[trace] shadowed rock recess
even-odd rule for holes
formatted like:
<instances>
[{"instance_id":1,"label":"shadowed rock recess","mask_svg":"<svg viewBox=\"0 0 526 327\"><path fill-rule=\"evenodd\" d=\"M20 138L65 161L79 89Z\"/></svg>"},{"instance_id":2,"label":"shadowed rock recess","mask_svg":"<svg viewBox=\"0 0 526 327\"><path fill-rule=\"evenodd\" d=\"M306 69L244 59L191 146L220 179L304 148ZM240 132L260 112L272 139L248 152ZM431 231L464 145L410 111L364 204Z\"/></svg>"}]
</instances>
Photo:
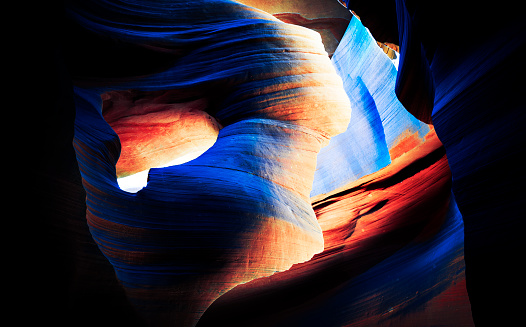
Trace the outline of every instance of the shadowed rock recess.
<instances>
[{"instance_id":1,"label":"shadowed rock recess","mask_svg":"<svg viewBox=\"0 0 526 327\"><path fill-rule=\"evenodd\" d=\"M30 63L38 90L29 100L28 127L39 163L25 170L36 179L20 195L38 198L38 205L27 206L31 216L38 217L28 273L23 284L25 319L65 326L306 326L508 326L519 317L520 218L526 216L522 205L520 164L526 138L520 125L526 116L517 79L524 75L525 26L515 7L485 9L468 1L440 11L411 0L340 1L336 0L258 1L68 0L53 6L53 14L34 20L35 30L50 36L29 51L41 53Z\"/></svg>"}]
</instances>

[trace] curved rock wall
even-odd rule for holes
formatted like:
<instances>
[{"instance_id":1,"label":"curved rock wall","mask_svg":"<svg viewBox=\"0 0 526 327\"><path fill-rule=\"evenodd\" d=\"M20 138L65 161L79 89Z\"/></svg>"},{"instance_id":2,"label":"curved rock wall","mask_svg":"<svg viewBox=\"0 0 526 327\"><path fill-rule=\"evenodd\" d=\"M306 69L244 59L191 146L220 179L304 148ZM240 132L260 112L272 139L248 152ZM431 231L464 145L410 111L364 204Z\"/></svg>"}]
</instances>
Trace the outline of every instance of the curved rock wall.
<instances>
[{"instance_id":1,"label":"curved rock wall","mask_svg":"<svg viewBox=\"0 0 526 327\"><path fill-rule=\"evenodd\" d=\"M521 309L515 299L515 286L521 283L520 254L520 232L523 228L524 207L521 203L521 182L516 183L517 176L522 176L521 168L515 165L523 155L526 138L520 123L524 120L524 107L517 77L524 75L523 52L526 44L525 33L526 27L518 4L510 3L488 7L474 1L462 1L445 11L413 0L396 0L396 11L384 5L385 1L346 1L349 8L356 11L361 6L369 7L359 15L374 26L374 35L388 34L395 30L393 25L385 22L381 18L396 12L401 54L400 67L397 83L397 93L407 110L423 121L432 121L437 134L446 149L453 180L452 186L465 227L466 283L476 325L512 325L520 316Z\"/></svg>"},{"instance_id":2,"label":"curved rock wall","mask_svg":"<svg viewBox=\"0 0 526 327\"><path fill-rule=\"evenodd\" d=\"M316 164L316 155L332 136L344 131L349 122L350 108L342 83L331 64L318 34L302 27L286 24L263 12L232 2L221 1L207 4L149 2L138 14L132 5L94 17L89 9L73 7L72 14L82 25L96 33L107 31L112 37L170 52L177 58L175 64L164 71L118 84L108 80L100 85L75 89L77 111L74 143L87 197L87 221L94 239L115 270L131 301L149 324L191 326L215 299L236 285L289 268L292 264L308 260L323 249L323 237L309 200ZM222 126L215 143L201 156L185 164L150 170L147 186L134 195L118 189L116 180L121 141L128 147L127 133L116 120L121 116L133 125L134 151L155 160L141 144L157 145L149 139L156 122L172 115L186 115L199 111L206 122L211 114ZM119 90L140 90L135 92L175 90L180 99L141 97L146 106L135 106L131 103L124 109L102 106ZM202 119L193 121L196 132L211 125L196 125ZM147 119L148 129L141 129L140 119ZM217 124L211 122L212 132L217 130ZM124 163L132 155L125 151ZM170 124L185 136L189 134ZM105 9L110 3L100 2Z\"/></svg>"},{"instance_id":3,"label":"curved rock wall","mask_svg":"<svg viewBox=\"0 0 526 327\"><path fill-rule=\"evenodd\" d=\"M345 132L333 138L327 147L322 149L318 157L318 165L311 197L331 191L348 183L387 166L395 158L424 141L424 137L430 131L429 126L421 122L411 115L397 99L394 89L397 72L396 67L378 46L370 33L357 18L353 17L331 60L342 80L353 109L352 118ZM402 143L409 138L413 141L405 150Z\"/></svg>"},{"instance_id":4,"label":"curved rock wall","mask_svg":"<svg viewBox=\"0 0 526 327\"><path fill-rule=\"evenodd\" d=\"M77 1L67 1L66 19L60 6L54 13L60 28L50 28L48 18L34 30L46 35L46 41L35 39L28 51L39 53L24 65L31 67L35 95L25 98L34 150L25 173L37 177L19 194L39 200L27 210L38 219L33 250L22 257L31 259L21 286L27 287L22 317L68 326L171 324L208 326L221 322L234 326L370 326L444 325L472 326L471 310L478 325L498 317L498 325L512 324L520 310L515 289L520 276L521 189L520 164L523 146L521 84L514 82L521 74L524 23L504 6L492 9L490 16L479 6L457 4L454 11L430 10L413 1L399 1L399 29L391 23L397 15L394 1L347 2L364 24L323 2L309 9L266 12L229 1L194 2L162 1ZM116 177L146 170L150 172L147 187L136 193L122 191ZM373 39L400 45L399 72ZM207 151L195 160L174 167L172 160L195 150ZM421 93L398 100L394 94L397 73L399 90ZM432 107L414 106L433 96ZM286 8L302 8L299 1L289 1ZM434 127L417 121L406 109L424 122L431 118ZM317 33L284 22L313 27ZM431 76L435 95L425 86ZM341 20L350 21L344 36ZM328 13L338 13L332 23ZM354 113L349 122L349 103Z\"/></svg>"}]
</instances>

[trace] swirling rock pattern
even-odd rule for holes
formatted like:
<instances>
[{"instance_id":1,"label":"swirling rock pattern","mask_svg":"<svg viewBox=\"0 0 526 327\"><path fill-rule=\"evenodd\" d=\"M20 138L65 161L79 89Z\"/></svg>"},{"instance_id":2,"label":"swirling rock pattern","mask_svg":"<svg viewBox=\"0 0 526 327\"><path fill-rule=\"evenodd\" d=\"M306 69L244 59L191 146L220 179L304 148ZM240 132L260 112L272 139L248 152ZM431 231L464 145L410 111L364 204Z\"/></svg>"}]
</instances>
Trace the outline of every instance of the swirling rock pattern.
<instances>
[{"instance_id":1,"label":"swirling rock pattern","mask_svg":"<svg viewBox=\"0 0 526 327\"><path fill-rule=\"evenodd\" d=\"M329 145L321 150L318 156L318 164L311 196L316 196L328 192L387 166L397 156L423 142L429 130L429 126L419 121L408 112L397 98L394 90L397 73L395 66L378 46L370 33L357 18L353 17L331 60L342 79L353 109L353 116L345 132L331 139Z\"/></svg>"},{"instance_id":2,"label":"swirling rock pattern","mask_svg":"<svg viewBox=\"0 0 526 327\"><path fill-rule=\"evenodd\" d=\"M22 319L68 326L160 325L172 320L192 326L214 298L233 287L211 305L198 324L203 326L226 322L234 326L343 326L471 325L470 305L478 325L498 317L498 325L512 325L521 311L516 291L520 275L520 225L515 217L522 217L520 169L524 139L520 84L514 82L521 73L524 22L513 15L522 10L503 6L487 11L474 2L467 11L460 2L453 10L429 10L413 1L346 1L378 41L401 45L398 90L408 90L409 98L398 92L401 102L392 97L396 71L377 45L352 17L353 40L362 39L361 47L325 42L342 37L341 24L328 22L323 1L311 10L272 10L271 15L229 1L195 2L118 2L69 0L66 20L60 7L50 16L38 15L34 30L46 38L34 38L26 52L37 54L27 62L35 95L23 97L29 123L25 128L35 139L26 175L36 176L20 194L40 200L26 209L37 219L36 237L26 237L39 252L24 253L24 300ZM168 121L185 129L182 117L193 120L204 132L186 135L205 149L218 139L203 157L178 167L152 169L147 187L134 195L119 189L116 178L132 172L164 165L188 150L181 139L159 152L156 160L128 160L139 166L123 165L126 157L135 159L142 150L133 146L134 137L149 151L160 143L142 118L154 118L157 127ZM326 98L313 90L326 90L325 71L333 74L317 35L295 26L279 23L276 17L319 30L353 107L355 120L333 113L335 93ZM355 138L362 131L374 131L364 144L376 150L373 156L351 155L338 166L329 159L346 154L349 129ZM315 198L310 199L312 182L319 181L314 169L334 171L333 180L325 179ZM410 118L409 129L397 126L404 109L435 125L433 129ZM368 163L359 175L347 174L355 160ZM340 148L327 138L344 130ZM325 117L311 107L332 103ZM138 127L131 140L125 137L132 125ZM281 2L292 8L302 7L299 1ZM323 250L308 261L282 270ZM377 154L386 161L374 168ZM426 86L432 77L434 96ZM410 105L414 103L432 103L433 107ZM338 22L351 17L337 14ZM371 42L380 52L368 50ZM352 147L366 153L359 143ZM467 277L464 281L464 249ZM76 152L71 145L74 131ZM60 23L50 28L49 21Z\"/></svg>"},{"instance_id":3,"label":"swirling rock pattern","mask_svg":"<svg viewBox=\"0 0 526 327\"><path fill-rule=\"evenodd\" d=\"M144 4L156 18L152 23L164 23L160 32L147 29L148 16L119 10L102 17L92 17L87 9L73 7L72 14L84 27L97 31L107 28L113 37L130 38L135 43L164 48L178 58L176 64L163 72L118 85L108 82L100 87L75 88L77 112L74 143L87 197L87 221L93 238L112 265L128 296L148 324L192 326L215 299L236 285L289 268L292 264L310 259L314 254L323 250L323 237L309 201L318 150L333 136L345 130L350 116L350 107L341 81L330 62L318 35L304 28L286 24L263 12L231 2L219 1L211 12L202 4L185 2L175 9L164 2ZM181 115L185 121L194 111L201 114L193 123L195 127L217 131L218 125L206 115L212 115L223 126L213 146L198 158L182 165L150 170L147 186L134 195L119 189L116 181L120 144L116 131L128 147L127 128L122 122L133 125L134 154L126 149L121 171L132 172L145 168L152 163L133 160L137 155L160 161L149 154L160 143L169 148L176 145L151 140L151 130L157 123L172 122ZM117 89L134 89L138 92L176 89L179 97L144 98L145 106L118 100ZM167 150L160 153L163 160L180 154ZM103 100L113 103L103 111ZM145 118L149 128L140 128ZM141 167L128 166L128 161Z\"/></svg>"},{"instance_id":4,"label":"swirling rock pattern","mask_svg":"<svg viewBox=\"0 0 526 327\"><path fill-rule=\"evenodd\" d=\"M178 158L191 155L196 152L201 153L205 151L214 144L221 126L215 119L205 112L208 105L205 99L201 98L185 102L178 99L181 92L167 91L149 92L127 91L110 91L101 95L103 101L102 112L104 118L119 137L121 149L119 159L116 165L116 172L118 178L134 174L155 167L162 167L168 165ZM190 94L185 94L186 99Z\"/></svg>"},{"instance_id":5,"label":"swirling rock pattern","mask_svg":"<svg viewBox=\"0 0 526 327\"><path fill-rule=\"evenodd\" d=\"M352 16L348 10L341 6L338 2L330 0L293 0L289 1L271 0L240 0L239 2L266 11L284 22L306 27L319 33L322 39L325 49L330 56L332 56L340 41Z\"/></svg>"},{"instance_id":6,"label":"swirling rock pattern","mask_svg":"<svg viewBox=\"0 0 526 327\"><path fill-rule=\"evenodd\" d=\"M375 25L373 35L390 34L397 30L400 44L401 57L396 89L401 101L408 110L423 121L432 121L438 136L444 144L452 173L453 189L465 226L466 283L476 325L513 325L520 317L521 308L515 300L515 285L522 283L520 263L521 233L524 229L521 217L525 216L521 188L522 182L516 183L516 177L524 175L515 164L524 154L525 135L521 123L524 119L524 106L516 76L524 75L523 53L526 42L525 34L526 26L516 3L493 7L489 16L486 7L474 1L462 1L446 12L411 0L396 0L396 10L380 1L345 1L351 10L358 10L357 6L368 7L367 20ZM381 18L397 14L397 28ZM365 9L360 14L365 21Z\"/></svg>"},{"instance_id":7,"label":"swirling rock pattern","mask_svg":"<svg viewBox=\"0 0 526 327\"><path fill-rule=\"evenodd\" d=\"M462 286L464 278L463 269L462 221L454 200L450 195L451 178L444 149L434 132L430 132L427 141L394 161L387 167L324 195L313 198L313 206L324 233L325 249L311 260L294 266L289 270L239 286L217 300L204 315L198 326L211 326L218 324L233 326L286 326L291 325L324 326L397 326L437 324L463 326L472 326L466 291ZM434 318L418 315L435 298L448 291L455 292L449 303L458 305L454 311L434 306L430 311ZM460 290L456 289L455 283L460 283Z\"/></svg>"}]
</instances>

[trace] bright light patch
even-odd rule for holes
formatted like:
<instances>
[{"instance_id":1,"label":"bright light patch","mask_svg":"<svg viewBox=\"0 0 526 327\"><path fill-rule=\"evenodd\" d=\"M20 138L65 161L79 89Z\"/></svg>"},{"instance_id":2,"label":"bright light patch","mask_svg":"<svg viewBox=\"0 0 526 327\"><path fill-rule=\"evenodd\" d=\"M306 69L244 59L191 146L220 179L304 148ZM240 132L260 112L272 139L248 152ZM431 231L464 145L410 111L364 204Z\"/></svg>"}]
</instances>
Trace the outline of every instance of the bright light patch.
<instances>
[{"instance_id":1,"label":"bright light patch","mask_svg":"<svg viewBox=\"0 0 526 327\"><path fill-rule=\"evenodd\" d=\"M392 59L391 60L391 61L394 65L397 71L398 71L399 61L400 54L399 53L395 51L396 55L396 58Z\"/></svg>"},{"instance_id":2,"label":"bright light patch","mask_svg":"<svg viewBox=\"0 0 526 327\"><path fill-rule=\"evenodd\" d=\"M149 170L145 170L138 173L128 176L116 179L121 190L131 193L136 193L147 185L147 179Z\"/></svg>"},{"instance_id":3,"label":"bright light patch","mask_svg":"<svg viewBox=\"0 0 526 327\"><path fill-rule=\"evenodd\" d=\"M147 181L149 169L135 174L120 178L117 179L117 182L121 190L131 193L136 193L147 185ZM155 167L153 168L160 168L183 164L192 160L200 156L200 155L206 151L198 151L189 153L169 162L163 166Z\"/></svg>"}]
</instances>

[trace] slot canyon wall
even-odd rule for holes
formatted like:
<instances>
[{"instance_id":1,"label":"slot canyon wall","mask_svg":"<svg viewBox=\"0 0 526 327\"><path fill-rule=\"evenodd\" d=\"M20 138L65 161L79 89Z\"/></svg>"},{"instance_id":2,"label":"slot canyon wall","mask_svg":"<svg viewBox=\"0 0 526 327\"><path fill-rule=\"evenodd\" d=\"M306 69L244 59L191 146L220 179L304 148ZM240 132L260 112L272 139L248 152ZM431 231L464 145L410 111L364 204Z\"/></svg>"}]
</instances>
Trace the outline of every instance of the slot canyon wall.
<instances>
[{"instance_id":1,"label":"slot canyon wall","mask_svg":"<svg viewBox=\"0 0 526 327\"><path fill-rule=\"evenodd\" d=\"M34 28L47 37L26 45L35 58L24 62L36 87L31 97L18 97L28 109L27 118L32 151L25 159L27 180L18 193L29 215L36 218L30 236L30 256L18 292L22 320L64 326L457 326L510 325L520 317L521 238L523 210L521 162L526 138L520 125L525 111L521 98L525 23L517 16L521 10L507 6L488 9L467 1L446 10L425 7L412 0L340 1L139 1L77 0L35 6ZM132 191L123 189L119 181L142 171L148 182Z\"/></svg>"}]
</instances>

